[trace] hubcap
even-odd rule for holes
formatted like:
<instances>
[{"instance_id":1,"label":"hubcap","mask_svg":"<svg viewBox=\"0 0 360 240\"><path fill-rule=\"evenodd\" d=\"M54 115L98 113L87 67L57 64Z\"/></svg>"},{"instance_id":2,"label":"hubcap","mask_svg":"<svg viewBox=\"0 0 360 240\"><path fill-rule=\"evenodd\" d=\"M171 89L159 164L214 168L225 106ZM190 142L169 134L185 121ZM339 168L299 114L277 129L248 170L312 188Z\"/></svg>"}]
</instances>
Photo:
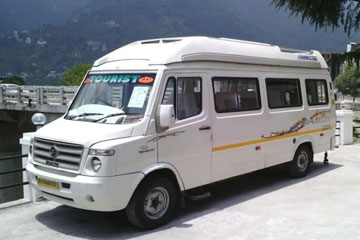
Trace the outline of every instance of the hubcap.
<instances>
[{"instance_id":1,"label":"hubcap","mask_svg":"<svg viewBox=\"0 0 360 240\"><path fill-rule=\"evenodd\" d=\"M304 172L306 170L308 163L308 155L306 151L302 151L299 155L297 161L297 165L300 172Z\"/></svg>"},{"instance_id":2,"label":"hubcap","mask_svg":"<svg viewBox=\"0 0 360 240\"><path fill-rule=\"evenodd\" d=\"M169 194L167 190L165 188L161 187L156 187L149 192L145 199L144 204L144 212L147 217L151 219L158 219L162 217L166 212L169 206L170 200Z\"/></svg>"}]
</instances>

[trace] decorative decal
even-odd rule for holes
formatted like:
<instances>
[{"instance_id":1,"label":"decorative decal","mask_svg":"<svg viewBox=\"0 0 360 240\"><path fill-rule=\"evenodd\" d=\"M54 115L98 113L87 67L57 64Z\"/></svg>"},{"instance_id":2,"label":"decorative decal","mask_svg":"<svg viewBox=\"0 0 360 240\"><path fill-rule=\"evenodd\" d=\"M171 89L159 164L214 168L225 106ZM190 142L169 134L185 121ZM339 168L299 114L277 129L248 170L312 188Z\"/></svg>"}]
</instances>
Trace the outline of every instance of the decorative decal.
<instances>
[{"instance_id":1,"label":"decorative decal","mask_svg":"<svg viewBox=\"0 0 360 240\"><path fill-rule=\"evenodd\" d=\"M324 111L316 111L309 119L305 118L303 118L295 122L289 129L273 132L270 133L270 136L264 137L266 136L260 136L263 138L269 138L281 136L288 134L297 132L301 129L305 127L307 125L321 123L329 122L330 120L327 114L332 111L330 110L326 110ZM327 128L326 126L324 129Z\"/></svg>"},{"instance_id":2,"label":"decorative decal","mask_svg":"<svg viewBox=\"0 0 360 240\"><path fill-rule=\"evenodd\" d=\"M149 83L153 82L155 80L153 78L148 76L143 76L145 77L141 77L138 81L140 83L146 84Z\"/></svg>"},{"instance_id":3,"label":"decorative decal","mask_svg":"<svg viewBox=\"0 0 360 240\"><path fill-rule=\"evenodd\" d=\"M86 84L90 83L91 80L90 77L88 77L84 80L84 84Z\"/></svg>"},{"instance_id":4,"label":"decorative decal","mask_svg":"<svg viewBox=\"0 0 360 240\"><path fill-rule=\"evenodd\" d=\"M163 135L161 135L152 139L148 141L148 143L151 142L156 142L169 136L176 137L174 136L178 136L186 132L187 131L177 131L175 132L170 133Z\"/></svg>"}]
</instances>

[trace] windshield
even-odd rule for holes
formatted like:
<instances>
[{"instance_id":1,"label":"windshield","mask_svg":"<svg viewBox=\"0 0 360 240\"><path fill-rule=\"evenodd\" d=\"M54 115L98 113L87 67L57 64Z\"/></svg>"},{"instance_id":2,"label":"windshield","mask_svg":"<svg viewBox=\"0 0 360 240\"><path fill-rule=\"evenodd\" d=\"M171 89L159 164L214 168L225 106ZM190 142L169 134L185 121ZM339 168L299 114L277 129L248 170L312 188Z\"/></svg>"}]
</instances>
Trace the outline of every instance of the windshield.
<instances>
[{"instance_id":1,"label":"windshield","mask_svg":"<svg viewBox=\"0 0 360 240\"><path fill-rule=\"evenodd\" d=\"M126 124L139 121L143 118L146 108L148 100L156 74L146 74L143 73L139 74L89 74L85 79L65 118L70 120L85 121L116 124Z\"/></svg>"}]
</instances>

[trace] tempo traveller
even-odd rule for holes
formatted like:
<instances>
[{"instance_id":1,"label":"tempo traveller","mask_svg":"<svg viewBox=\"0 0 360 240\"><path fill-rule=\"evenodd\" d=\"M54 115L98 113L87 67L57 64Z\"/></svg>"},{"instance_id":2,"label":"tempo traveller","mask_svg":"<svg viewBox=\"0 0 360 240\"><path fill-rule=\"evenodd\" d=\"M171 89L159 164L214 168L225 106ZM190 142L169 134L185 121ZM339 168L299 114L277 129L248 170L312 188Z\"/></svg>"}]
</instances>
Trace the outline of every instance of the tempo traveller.
<instances>
[{"instance_id":1,"label":"tempo traveller","mask_svg":"<svg viewBox=\"0 0 360 240\"><path fill-rule=\"evenodd\" d=\"M231 39L200 37L186 37L138 41L114 51L96 61L92 69L86 74L76 95L64 116L39 129L31 141L27 172L30 184L40 196L72 207L98 211L115 211L124 209L130 222L141 229L150 229L166 224L186 196L200 199L210 194L199 191L205 186L228 178L285 163L291 177L303 177L309 172L314 154L334 149L335 138L335 105L333 88L326 62L318 51L297 51L266 44Z\"/></svg>"}]
</instances>

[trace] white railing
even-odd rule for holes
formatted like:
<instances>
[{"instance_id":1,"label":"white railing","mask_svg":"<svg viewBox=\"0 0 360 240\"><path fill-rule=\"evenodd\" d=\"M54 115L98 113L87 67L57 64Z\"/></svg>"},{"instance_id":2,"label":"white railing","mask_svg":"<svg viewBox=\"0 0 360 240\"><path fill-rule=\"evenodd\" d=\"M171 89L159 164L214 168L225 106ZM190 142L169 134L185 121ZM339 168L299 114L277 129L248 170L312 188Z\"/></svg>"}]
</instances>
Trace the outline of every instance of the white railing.
<instances>
[{"instance_id":1,"label":"white railing","mask_svg":"<svg viewBox=\"0 0 360 240\"><path fill-rule=\"evenodd\" d=\"M6 89L0 86L0 109L19 110L26 110L30 111L35 110L41 110L53 112L64 112L69 102L71 102L78 88L77 86L67 87L69 86L61 86L57 87L53 86L20 86L15 89Z\"/></svg>"},{"instance_id":2,"label":"white railing","mask_svg":"<svg viewBox=\"0 0 360 240\"><path fill-rule=\"evenodd\" d=\"M336 109L346 109L356 111L360 111L360 102L347 102L341 101L343 102L336 102Z\"/></svg>"}]
</instances>

